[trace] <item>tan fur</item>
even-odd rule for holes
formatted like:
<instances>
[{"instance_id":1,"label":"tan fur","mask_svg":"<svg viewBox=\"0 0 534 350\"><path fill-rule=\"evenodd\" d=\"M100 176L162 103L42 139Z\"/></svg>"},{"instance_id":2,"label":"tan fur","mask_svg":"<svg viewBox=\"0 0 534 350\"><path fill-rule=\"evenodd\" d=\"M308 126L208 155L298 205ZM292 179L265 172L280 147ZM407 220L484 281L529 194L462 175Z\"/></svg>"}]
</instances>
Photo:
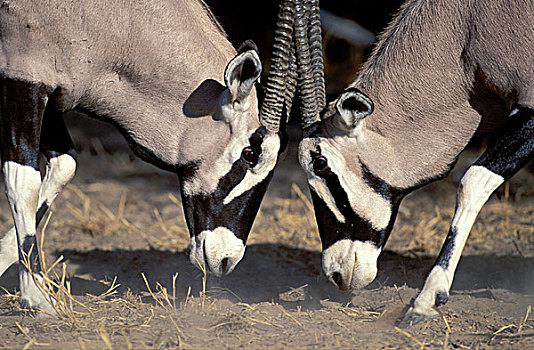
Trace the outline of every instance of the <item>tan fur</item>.
<instances>
[{"instance_id":1,"label":"tan fur","mask_svg":"<svg viewBox=\"0 0 534 350\"><path fill-rule=\"evenodd\" d=\"M223 79L225 66L235 55L235 51L203 3L196 0L103 1L18 0L2 2L0 9L0 72L4 77L42 82L62 93L55 95L54 103L64 111L77 106L114 122L132 142L153 153L162 164L174 164L200 160L213 161L223 153L222 147L214 147L214 138L220 146L228 143L233 134L255 129L259 126L255 91L251 93L249 109L237 112L231 123L220 120L222 93L225 88Z\"/></svg>"},{"instance_id":2,"label":"tan fur","mask_svg":"<svg viewBox=\"0 0 534 350\"><path fill-rule=\"evenodd\" d=\"M363 67L359 76L351 86L357 87L372 99L375 105L374 113L362 121L362 127L359 140L340 137L333 139L327 136L340 133L332 123L323 123L325 138L321 141L332 143L346 158L348 163L358 167L356 162L347 160L360 157L373 173L393 186L408 188L420 182L443 174L475 134L477 130L490 131L502 123L510 111L513 102L534 108L534 65L532 52L534 52L534 4L527 0L516 1L498 0L487 2L472 0L446 0L426 1L417 0L406 2L395 19L381 37L371 57ZM332 103L328 115L334 114Z\"/></svg>"}]
</instances>

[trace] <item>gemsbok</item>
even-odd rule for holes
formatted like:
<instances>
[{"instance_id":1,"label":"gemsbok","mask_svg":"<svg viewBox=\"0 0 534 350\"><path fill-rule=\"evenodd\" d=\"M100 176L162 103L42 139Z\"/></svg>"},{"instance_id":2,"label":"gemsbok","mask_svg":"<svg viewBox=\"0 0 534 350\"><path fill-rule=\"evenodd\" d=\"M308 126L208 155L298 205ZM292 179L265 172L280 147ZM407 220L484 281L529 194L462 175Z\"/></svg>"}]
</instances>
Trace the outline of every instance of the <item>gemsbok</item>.
<instances>
[{"instance_id":1,"label":"gemsbok","mask_svg":"<svg viewBox=\"0 0 534 350\"><path fill-rule=\"evenodd\" d=\"M31 272L19 263L20 301L21 307L53 313L53 309L38 290L32 275L39 280L41 269L36 242L36 227L51 203L74 176L76 165L75 150L61 115L68 110L79 110L116 125L139 157L155 165L178 175L186 219L191 237L191 261L205 266L209 272L219 275L230 273L243 256L248 235L280 153L284 147L279 115L259 116L255 86L263 67L252 42L246 42L237 53L202 0L102 1L22 0L17 1L0 1L0 88L1 158L6 192L14 220L14 226L0 242L0 275L15 262L28 259ZM47 159L46 173L42 179L39 169L40 152Z\"/></svg>"},{"instance_id":2,"label":"gemsbok","mask_svg":"<svg viewBox=\"0 0 534 350\"><path fill-rule=\"evenodd\" d=\"M299 144L299 160L307 175L323 247L323 272L341 289L365 288L377 274L377 259L389 236L402 198L410 192L430 182L443 178L452 168L459 155L473 138L492 133L488 147L478 160L465 172L458 189L456 209L449 231L440 253L421 290L406 314L404 322L415 322L438 315L436 307L447 302L456 267L476 216L493 191L518 171L533 155L534 143L534 2L525 0L498 0L486 1L464 0L408 0L380 38L356 80L324 112L322 120L310 120L304 124L307 134Z\"/></svg>"}]
</instances>

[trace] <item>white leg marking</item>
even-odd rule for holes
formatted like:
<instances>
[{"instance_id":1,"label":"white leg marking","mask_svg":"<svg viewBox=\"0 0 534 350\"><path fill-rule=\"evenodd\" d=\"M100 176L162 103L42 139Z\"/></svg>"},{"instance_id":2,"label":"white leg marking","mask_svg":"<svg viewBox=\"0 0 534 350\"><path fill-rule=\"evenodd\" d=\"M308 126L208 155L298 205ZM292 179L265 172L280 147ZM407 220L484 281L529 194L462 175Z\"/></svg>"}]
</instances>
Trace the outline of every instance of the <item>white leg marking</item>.
<instances>
[{"instance_id":1,"label":"white leg marking","mask_svg":"<svg viewBox=\"0 0 534 350\"><path fill-rule=\"evenodd\" d=\"M519 108L515 108L510 112L509 117L512 117L519 112Z\"/></svg>"},{"instance_id":2,"label":"white leg marking","mask_svg":"<svg viewBox=\"0 0 534 350\"><path fill-rule=\"evenodd\" d=\"M63 154L58 157L52 158L47 165L46 174L41 184L39 195L38 209L45 203L50 206L56 197L73 177L75 172L76 164L75 160L69 155ZM0 242L0 276L14 263L18 261L18 254L15 227L12 227L4 236Z\"/></svg>"},{"instance_id":3,"label":"white leg marking","mask_svg":"<svg viewBox=\"0 0 534 350\"><path fill-rule=\"evenodd\" d=\"M429 316L436 315L436 311L432 309L436 302L436 294L441 293L448 294L453 281L455 271L459 261L470 231L479 212L490 196L504 181L503 177L490 171L484 167L475 165L470 167L463 177L458 190L457 199L457 205L451 225L451 231L456 231L456 235L453 241L453 245L447 267L435 266L431 271L425 282L424 286L408 313L416 313Z\"/></svg>"},{"instance_id":4,"label":"white leg marking","mask_svg":"<svg viewBox=\"0 0 534 350\"><path fill-rule=\"evenodd\" d=\"M448 292L452 284L452 280L449 275L450 275L443 267L435 265L427 277L423 288L415 300L413 306L409 308L408 314L417 314L429 317L433 317L439 314L434 308L436 301L436 297L438 293L445 293L448 297Z\"/></svg>"},{"instance_id":5,"label":"white leg marking","mask_svg":"<svg viewBox=\"0 0 534 350\"><path fill-rule=\"evenodd\" d=\"M242 240L236 237L233 232L224 227L218 227L212 231L206 230L191 239L191 245L190 260L196 267L199 264L209 267L209 271L218 276L230 273L236 266L239 261L244 257L245 247ZM226 267L223 266L223 259L226 259Z\"/></svg>"},{"instance_id":6,"label":"white leg marking","mask_svg":"<svg viewBox=\"0 0 534 350\"><path fill-rule=\"evenodd\" d=\"M344 239L335 243L323 251L323 270L326 276L332 278L333 273L339 273L343 282L342 286L337 286L343 289L359 289L364 287L373 281L377 273L377 260L381 251L374 243L367 241L363 242L359 241L352 241L348 239Z\"/></svg>"},{"instance_id":7,"label":"white leg marking","mask_svg":"<svg viewBox=\"0 0 534 350\"><path fill-rule=\"evenodd\" d=\"M45 202L49 207L53 201L61 192L65 186L74 176L76 168L76 162L73 157L67 154L63 154L57 157L51 158L47 165L46 173L40 188L39 197L39 207Z\"/></svg>"},{"instance_id":8,"label":"white leg marking","mask_svg":"<svg viewBox=\"0 0 534 350\"><path fill-rule=\"evenodd\" d=\"M31 167L8 161L4 163L3 170L5 181L6 192L11 208L15 224L19 252L23 252L23 245L26 240L33 236L35 239L36 227L35 221L38 204L39 191L41 183L41 179L40 172ZM53 309L36 286L31 273L19 264L19 279L21 295L20 301L21 306L31 308L42 310L46 312L53 312Z\"/></svg>"},{"instance_id":9,"label":"white leg marking","mask_svg":"<svg viewBox=\"0 0 534 350\"><path fill-rule=\"evenodd\" d=\"M22 244L22 239L29 234L35 234L35 214L37 210L39 191L41 183L41 177L40 172L29 166L25 166L17 163L8 161L4 163L3 169L6 193L10 204L19 240L19 245Z\"/></svg>"},{"instance_id":10,"label":"white leg marking","mask_svg":"<svg viewBox=\"0 0 534 350\"><path fill-rule=\"evenodd\" d=\"M35 309L42 311L51 315L56 315L54 308L50 304L43 295L34 281L34 277L42 287L43 285L43 280L40 274L31 274L29 271L21 269L19 271L19 281L21 288L21 299L20 303L22 308ZM56 302L55 300L51 300L52 304Z\"/></svg>"},{"instance_id":11,"label":"white leg marking","mask_svg":"<svg viewBox=\"0 0 534 350\"><path fill-rule=\"evenodd\" d=\"M16 234L15 227L12 227L4 236L0 241L0 276L13 264L18 261L18 254Z\"/></svg>"}]
</instances>

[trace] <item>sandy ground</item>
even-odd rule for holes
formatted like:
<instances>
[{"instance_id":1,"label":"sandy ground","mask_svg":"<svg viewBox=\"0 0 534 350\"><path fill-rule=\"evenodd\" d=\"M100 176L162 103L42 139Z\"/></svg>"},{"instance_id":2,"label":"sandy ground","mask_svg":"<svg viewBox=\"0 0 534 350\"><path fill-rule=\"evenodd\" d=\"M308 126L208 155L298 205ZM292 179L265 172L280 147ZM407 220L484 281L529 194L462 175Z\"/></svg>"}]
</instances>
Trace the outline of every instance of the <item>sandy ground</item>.
<instances>
[{"instance_id":1,"label":"sandy ground","mask_svg":"<svg viewBox=\"0 0 534 350\"><path fill-rule=\"evenodd\" d=\"M445 180L417 191L404 200L395 228L379 261L379 275L367 289L351 292L340 292L322 276L320 245L304 176L295 159L295 144L291 145L288 156L278 167L252 231L245 257L232 274L223 278L206 276L189 262L187 248L189 239L180 204L176 177L144 163L124 151L122 142L110 137L82 143L77 176L52 207L52 214L45 231L44 250L48 268L58 257L63 256L66 280L72 299L65 297L68 305L62 319L35 317L18 310L16 265L0 278L0 348L262 348L305 348L396 349L401 348L534 349L534 266L534 176L523 171L493 195L476 222L458 269L449 302L441 308L442 317L405 329L396 328L396 323L410 301L417 293L445 237L454 208L455 189L469 156L463 157L455 172ZM0 229L5 232L13 224L5 198L0 204ZM60 278L63 274L61 262L54 269ZM99 127L94 133L112 135Z\"/></svg>"}]
</instances>

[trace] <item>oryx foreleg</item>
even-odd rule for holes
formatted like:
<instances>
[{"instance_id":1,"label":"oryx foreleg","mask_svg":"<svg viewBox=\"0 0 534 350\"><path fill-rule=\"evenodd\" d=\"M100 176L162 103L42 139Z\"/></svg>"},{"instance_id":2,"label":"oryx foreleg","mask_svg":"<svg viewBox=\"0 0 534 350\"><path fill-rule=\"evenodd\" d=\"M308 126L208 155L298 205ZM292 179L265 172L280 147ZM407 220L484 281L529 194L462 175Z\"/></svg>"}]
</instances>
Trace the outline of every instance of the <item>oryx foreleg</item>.
<instances>
[{"instance_id":1,"label":"oryx foreleg","mask_svg":"<svg viewBox=\"0 0 534 350\"><path fill-rule=\"evenodd\" d=\"M66 185L73 178L76 167L76 152L72 141L60 112L51 107L47 106L44 116L41 132L40 147L41 153L45 155L47 161L45 175L42 180L39 192L38 209L36 215L36 225L38 225L49 207ZM18 251L16 241L16 234L15 227L12 227L3 237L0 241L0 276L14 263L18 261Z\"/></svg>"},{"instance_id":2,"label":"oryx foreleg","mask_svg":"<svg viewBox=\"0 0 534 350\"><path fill-rule=\"evenodd\" d=\"M41 268L36 236L36 214L38 207L41 182L41 175L39 169L39 150L42 122L49 91L44 85L34 82L18 81L2 78L0 82L0 108L2 167L5 184L5 189L13 217L15 226L19 265L20 303L23 308L39 309L53 314L53 309L41 292L36 284L34 277L39 283L42 279Z\"/></svg>"},{"instance_id":3,"label":"oryx foreleg","mask_svg":"<svg viewBox=\"0 0 534 350\"><path fill-rule=\"evenodd\" d=\"M457 200L455 212L448 234L437 260L426 280L423 288L408 311L406 320L416 321L424 318L436 316L438 312L433 308L447 302L455 272L470 231L479 212L490 196L500 185L511 177L529 161L534 153L534 110L519 106L510 116L503 133L492 143L474 165L470 167L462 178L457 194Z\"/></svg>"}]
</instances>

